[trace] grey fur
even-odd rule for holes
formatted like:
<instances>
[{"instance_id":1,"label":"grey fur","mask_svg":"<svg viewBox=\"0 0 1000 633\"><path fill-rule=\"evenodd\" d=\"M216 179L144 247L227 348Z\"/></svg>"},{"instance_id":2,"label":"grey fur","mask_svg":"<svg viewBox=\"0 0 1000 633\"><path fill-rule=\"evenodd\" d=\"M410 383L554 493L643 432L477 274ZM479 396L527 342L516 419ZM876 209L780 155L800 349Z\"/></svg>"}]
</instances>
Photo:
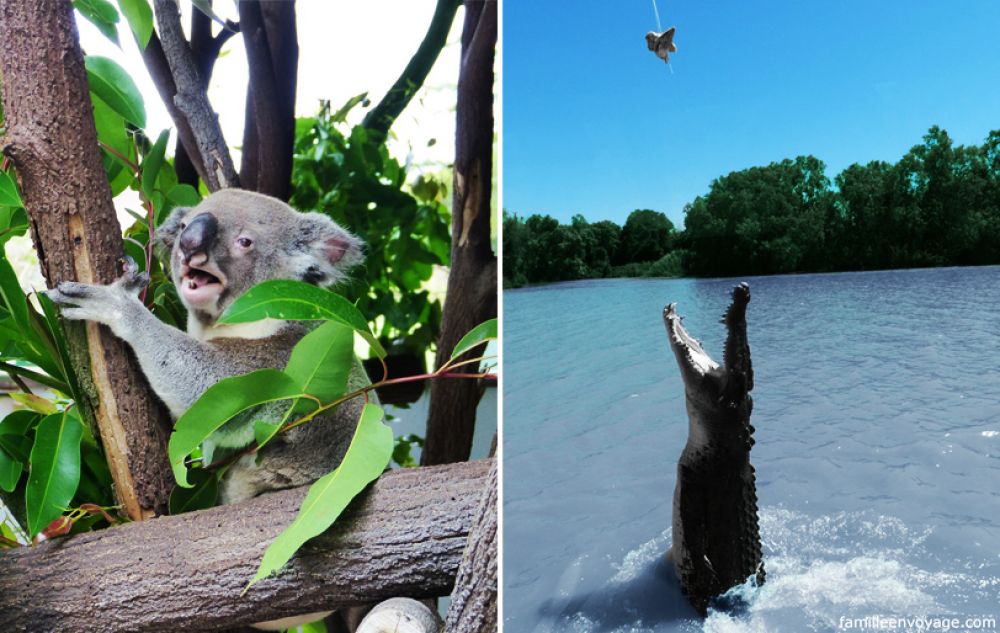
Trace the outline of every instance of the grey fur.
<instances>
[{"instance_id":1,"label":"grey fur","mask_svg":"<svg viewBox=\"0 0 1000 633\"><path fill-rule=\"evenodd\" d=\"M294 346L311 328L298 322L263 322L246 327L216 326L216 319L239 295L258 283L271 279L298 279L329 286L343 279L348 269L363 260L362 242L321 213L299 213L279 200L251 192L229 189L212 194L194 208L177 208L157 231L157 238L169 252L174 284L195 283L184 278L185 258L179 238L187 221L209 212L219 223L214 242L187 263L198 262L221 280L221 289L211 305L192 306L183 293L179 293L189 311L188 334L162 323L142 305L136 294L148 283L148 277L138 273L134 262L128 265L121 279L106 286L63 281L47 294L61 306L64 318L90 320L107 325L114 334L131 345L151 386L176 419L218 380L263 368L284 368ZM363 403L358 398L337 408L334 412L276 437L259 455L243 457L228 469L220 485L220 503L237 503L263 492L308 484L331 471L341 462L354 431ZM266 408L230 422L212 437L211 443L224 450L240 450L253 440L252 421L279 414ZM349 381L352 389L369 383L363 368L356 359ZM252 241L251 248L236 245L243 237Z\"/></svg>"}]
</instances>

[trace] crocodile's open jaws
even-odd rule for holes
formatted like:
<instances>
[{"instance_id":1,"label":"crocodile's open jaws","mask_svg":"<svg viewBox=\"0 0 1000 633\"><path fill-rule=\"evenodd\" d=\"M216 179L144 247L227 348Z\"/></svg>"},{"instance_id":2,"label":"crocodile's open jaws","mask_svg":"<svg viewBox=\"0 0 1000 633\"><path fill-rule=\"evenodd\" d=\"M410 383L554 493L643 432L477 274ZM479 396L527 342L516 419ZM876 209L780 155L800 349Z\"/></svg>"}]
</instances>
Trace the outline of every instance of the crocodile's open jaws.
<instances>
[{"instance_id":1,"label":"crocodile's open jaws","mask_svg":"<svg viewBox=\"0 0 1000 633\"><path fill-rule=\"evenodd\" d=\"M732 302L722 320L728 330L723 367L712 360L697 341L686 332L673 304L664 309L663 318L685 387L686 406L689 419L689 437L679 460L673 508L673 543L669 554L685 595L699 613L705 615L711 599L754 576L757 583L763 583L765 576L762 561L754 470L749 459L754 428L751 424L753 373L746 331L746 309L750 299L749 285L742 283L733 289Z\"/></svg>"}]
</instances>

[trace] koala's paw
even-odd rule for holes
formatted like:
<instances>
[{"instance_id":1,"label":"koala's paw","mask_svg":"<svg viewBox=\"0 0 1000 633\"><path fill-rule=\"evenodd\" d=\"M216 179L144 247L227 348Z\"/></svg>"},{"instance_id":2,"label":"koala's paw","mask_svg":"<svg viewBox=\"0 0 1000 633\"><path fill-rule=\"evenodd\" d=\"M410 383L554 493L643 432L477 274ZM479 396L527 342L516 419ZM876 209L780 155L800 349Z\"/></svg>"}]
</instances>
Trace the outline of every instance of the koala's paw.
<instances>
[{"instance_id":1,"label":"koala's paw","mask_svg":"<svg viewBox=\"0 0 1000 633\"><path fill-rule=\"evenodd\" d=\"M63 317L72 320L89 320L113 326L122 320L127 310L137 301L135 295L149 283L149 276L145 273L139 273L137 264L129 257L122 259L123 275L110 285L99 285L76 282L61 282L45 294L55 303L62 307L61 312Z\"/></svg>"},{"instance_id":2,"label":"koala's paw","mask_svg":"<svg viewBox=\"0 0 1000 633\"><path fill-rule=\"evenodd\" d=\"M123 274L113 283L131 294L136 295L149 284L150 278L147 272L139 272L139 266L132 257L126 255L118 261L122 265Z\"/></svg>"}]
</instances>

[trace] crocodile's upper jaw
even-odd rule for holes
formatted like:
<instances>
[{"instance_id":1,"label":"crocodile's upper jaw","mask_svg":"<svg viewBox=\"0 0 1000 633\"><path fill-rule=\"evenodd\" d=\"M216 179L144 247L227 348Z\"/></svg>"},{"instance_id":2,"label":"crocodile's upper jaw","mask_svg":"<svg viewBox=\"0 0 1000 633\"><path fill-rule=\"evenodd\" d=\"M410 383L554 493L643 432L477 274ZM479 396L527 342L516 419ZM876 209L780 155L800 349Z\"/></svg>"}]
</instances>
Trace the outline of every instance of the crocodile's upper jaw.
<instances>
[{"instance_id":1,"label":"crocodile's upper jaw","mask_svg":"<svg viewBox=\"0 0 1000 633\"><path fill-rule=\"evenodd\" d=\"M685 383L692 377L702 377L719 367L718 363L711 359L698 341L689 335L683 326L681 317L676 311L676 304L672 303L664 308L663 317L671 347L677 359Z\"/></svg>"}]
</instances>

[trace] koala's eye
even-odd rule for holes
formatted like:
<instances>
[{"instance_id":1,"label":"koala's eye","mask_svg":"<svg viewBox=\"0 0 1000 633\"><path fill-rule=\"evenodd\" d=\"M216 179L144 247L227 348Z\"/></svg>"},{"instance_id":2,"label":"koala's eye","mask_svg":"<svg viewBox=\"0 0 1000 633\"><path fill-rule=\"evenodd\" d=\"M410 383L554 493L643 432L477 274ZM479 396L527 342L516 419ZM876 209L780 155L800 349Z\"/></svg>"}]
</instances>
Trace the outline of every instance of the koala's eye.
<instances>
[{"instance_id":1,"label":"koala's eye","mask_svg":"<svg viewBox=\"0 0 1000 633\"><path fill-rule=\"evenodd\" d=\"M254 242L250 238L243 236L238 238L237 238L236 242L240 247L245 248L250 248Z\"/></svg>"},{"instance_id":2,"label":"koala's eye","mask_svg":"<svg viewBox=\"0 0 1000 633\"><path fill-rule=\"evenodd\" d=\"M187 224L186 222L181 222L180 224L180 228L182 231L186 228Z\"/></svg>"}]
</instances>

